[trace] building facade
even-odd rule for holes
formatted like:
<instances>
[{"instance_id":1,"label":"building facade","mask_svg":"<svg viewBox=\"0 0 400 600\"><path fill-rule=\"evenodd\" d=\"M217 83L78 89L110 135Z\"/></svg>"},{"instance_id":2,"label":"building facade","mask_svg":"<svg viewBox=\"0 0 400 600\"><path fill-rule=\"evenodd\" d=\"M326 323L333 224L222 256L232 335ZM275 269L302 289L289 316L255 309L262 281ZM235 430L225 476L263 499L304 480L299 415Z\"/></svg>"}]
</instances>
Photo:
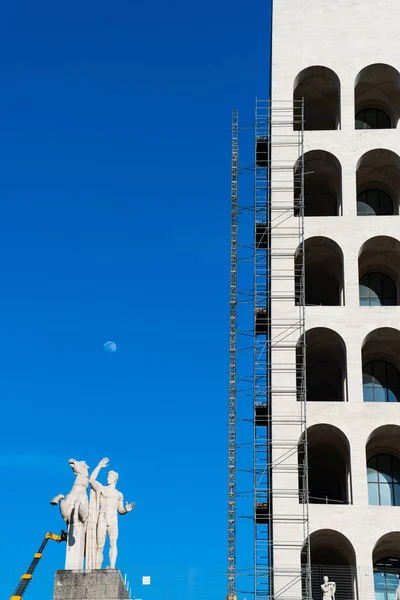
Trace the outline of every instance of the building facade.
<instances>
[{"instance_id":1,"label":"building facade","mask_svg":"<svg viewBox=\"0 0 400 600\"><path fill-rule=\"evenodd\" d=\"M314 600L322 599L324 575L336 583L336 600L394 599L400 572L400 135L400 3L396 0L277 0L273 2L270 153L271 212L268 248L270 269L269 396L271 419L268 441L270 449L269 552L271 588L266 595L296 600L307 595L307 564L311 567L311 593ZM254 515L261 528L268 521L257 515L261 502ZM294 120L288 117L294 104Z\"/></svg>"}]
</instances>

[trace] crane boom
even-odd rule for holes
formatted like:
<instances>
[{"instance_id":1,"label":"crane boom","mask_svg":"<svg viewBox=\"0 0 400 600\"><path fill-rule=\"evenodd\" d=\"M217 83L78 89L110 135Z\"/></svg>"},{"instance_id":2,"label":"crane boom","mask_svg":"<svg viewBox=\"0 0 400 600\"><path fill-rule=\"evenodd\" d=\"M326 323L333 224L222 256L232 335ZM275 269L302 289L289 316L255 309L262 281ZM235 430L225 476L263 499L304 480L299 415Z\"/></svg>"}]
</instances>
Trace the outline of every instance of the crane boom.
<instances>
[{"instance_id":1,"label":"crane boom","mask_svg":"<svg viewBox=\"0 0 400 600\"><path fill-rule=\"evenodd\" d=\"M34 557L27 570L22 576L20 581L14 593L9 600L22 600L22 597L32 579L33 574L36 568L38 563L42 557L42 554L46 546L48 541L51 540L58 542L66 541L67 537L65 531L62 531L60 535L54 534L50 532L47 533L38 550L34 555Z\"/></svg>"}]
</instances>

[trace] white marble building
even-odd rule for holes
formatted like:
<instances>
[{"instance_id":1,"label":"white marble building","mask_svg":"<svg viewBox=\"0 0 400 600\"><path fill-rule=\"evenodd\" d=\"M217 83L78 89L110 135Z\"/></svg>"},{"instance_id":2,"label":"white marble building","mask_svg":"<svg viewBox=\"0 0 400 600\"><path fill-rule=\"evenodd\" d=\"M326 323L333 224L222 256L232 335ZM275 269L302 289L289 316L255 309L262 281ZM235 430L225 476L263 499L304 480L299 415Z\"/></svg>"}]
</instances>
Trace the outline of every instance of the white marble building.
<instances>
[{"instance_id":1,"label":"white marble building","mask_svg":"<svg viewBox=\"0 0 400 600\"><path fill-rule=\"evenodd\" d=\"M322 599L322 575L327 575L337 583L336 600L394 599L400 571L400 135L400 2L396 0L274 0L273 12L271 109L288 100L304 100L304 232L307 416L309 483L309 527L314 600ZM273 595L292 599L304 596L300 581L287 574L300 568L305 531L301 495L278 492L298 489L297 453L288 454L281 441L294 439L289 417L299 418L300 404L296 393L281 394L283 389L296 389L296 329L289 327L285 346L273 343L290 323L297 322L299 310L295 297L295 257L298 252L298 239L287 232L296 230L300 217L293 214L277 223L271 236L272 414L272 457L274 465L286 453L287 468L272 471ZM292 161L294 167L299 153L294 146L275 145L273 128L271 162ZM275 193L272 180L272 208L282 202L282 194ZM292 273L291 277L281 277L282 272ZM293 202L288 191L285 202Z\"/></svg>"}]
</instances>

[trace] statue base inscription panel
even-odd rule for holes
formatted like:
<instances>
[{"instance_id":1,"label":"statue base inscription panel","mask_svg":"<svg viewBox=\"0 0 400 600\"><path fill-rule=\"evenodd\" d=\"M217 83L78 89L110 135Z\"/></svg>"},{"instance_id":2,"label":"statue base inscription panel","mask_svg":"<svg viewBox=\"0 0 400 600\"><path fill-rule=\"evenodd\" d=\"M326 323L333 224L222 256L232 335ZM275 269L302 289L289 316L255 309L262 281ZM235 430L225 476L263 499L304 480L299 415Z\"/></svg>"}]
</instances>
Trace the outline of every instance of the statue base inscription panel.
<instances>
[{"instance_id":1,"label":"statue base inscription panel","mask_svg":"<svg viewBox=\"0 0 400 600\"><path fill-rule=\"evenodd\" d=\"M54 593L53 600L126 600L130 598L120 572L113 569L100 569L88 571L60 570L56 571L54 587Z\"/></svg>"}]
</instances>

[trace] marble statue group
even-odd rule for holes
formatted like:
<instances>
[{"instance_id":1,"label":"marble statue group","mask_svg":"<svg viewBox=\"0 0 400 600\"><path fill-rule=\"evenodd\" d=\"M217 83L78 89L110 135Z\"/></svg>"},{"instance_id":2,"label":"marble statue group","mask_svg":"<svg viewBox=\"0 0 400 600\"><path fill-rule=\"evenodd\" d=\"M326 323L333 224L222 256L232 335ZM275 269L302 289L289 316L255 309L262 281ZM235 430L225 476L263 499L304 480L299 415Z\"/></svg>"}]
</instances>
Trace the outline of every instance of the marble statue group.
<instances>
[{"instance_id":1,"label":"marble statue group","mask_svg":"<svg viewBox=\"0 0 400 600\"><path fill-rule=\"evenodd\" d=\"M118 516L133 511L134 503L126 503L124 507L123 495L116 488L119 473L109 470L106 487L97 481L100 470L109 464L108 458L103 458L89 476L89 468L85 461L69 460L70 465L76 477L70 492L65 496L60 494L51 499L51 504L59 506L61 514L68 527L66 559L65 570L83 569L85 564L85 570L102 569L104 548L107 534L109 538L110 549L109 554L110 568L114 570L117 556ZM90 498L88 499L87 491L90 484Z\"/></svg>"}]
</instances>

